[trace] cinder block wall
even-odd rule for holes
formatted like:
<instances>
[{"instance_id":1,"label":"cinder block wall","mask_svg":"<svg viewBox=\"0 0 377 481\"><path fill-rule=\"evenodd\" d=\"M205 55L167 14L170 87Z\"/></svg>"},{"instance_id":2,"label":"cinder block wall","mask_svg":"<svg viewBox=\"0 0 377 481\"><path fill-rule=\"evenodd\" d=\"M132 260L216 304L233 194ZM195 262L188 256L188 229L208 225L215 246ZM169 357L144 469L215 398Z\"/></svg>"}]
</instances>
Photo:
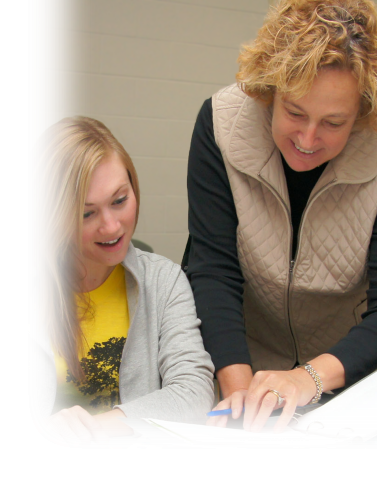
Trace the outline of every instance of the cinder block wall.
<instances>
[{"instance_id":1,"label":"cinder block wall","mask_svg":"<svg viewBox=\"0 0 377 481\"><path fill-rule=\"evenodd\" d=\"M141 188L141 202L140 219L134 237L151 245L154 251L180 263L188 235L187 216L186 170L190 139L196 116L203 101L220 88L233 82L237 71L237 58L240 45L255 37L269 6L269 0L70 0L65 16L60 18L61 35L51 57L52 67L61 87L58 95L54 94L54 120L72 114L88 115L103 121L122 143L133 159L139 176Z\"/></svg>"}]
</instances>

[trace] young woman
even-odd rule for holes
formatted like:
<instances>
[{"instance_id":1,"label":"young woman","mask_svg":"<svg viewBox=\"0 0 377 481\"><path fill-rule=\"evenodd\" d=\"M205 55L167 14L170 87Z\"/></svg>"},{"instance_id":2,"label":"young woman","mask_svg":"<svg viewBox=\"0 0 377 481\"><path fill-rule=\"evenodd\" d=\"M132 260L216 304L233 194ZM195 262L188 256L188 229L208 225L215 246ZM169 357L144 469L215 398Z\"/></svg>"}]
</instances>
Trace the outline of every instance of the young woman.
<instances>
[{"instance_id":1,"label":"young woman","mask_svg":"<svg viewBox=\"0 0 377 481\"><path fill-rule=\"evenodd\" d=\"M224 399L218 408L232 408L232 416L237 419L245 406L244 427L249 430L260 430L274 409L283 408L276 427L281 430L290 420L296 407L318 402L322 393L351 385L377 368L377 170L377 16L375 4L368 0L283 0L273 7L253 44L244 46L239 58L238 83L222 89L205 102L198 116L192 139L188 168L189 228L192 240L187 273L193 289L205 347L211 355ZM213 423L225 425L227 418L215 417Z\"/></svg>"},{"instance_id":2,"label":"young woman","mask_svg":"<svg viewBox=\"0 0 377 481\"><path fill-rule=\"evenodd\" d=\"M131 242L138 216L140 197L137 177L132 161L122 146L102 123L90 118L77 117L64 119L50 128L44 140L42 157L44 218L46 225L47 288L44 293L47 305L48 341L44 347L46 360L43 373L44 387L46 410L51 412L48 424L57 435L67 439L91 439L128 430L125 423L120 423L117 418L149 417L188 422L202 422L213 401L213 365L203 346L190 286L179 266L164 257L135 249Z\"/></svg>"}]
</instances>

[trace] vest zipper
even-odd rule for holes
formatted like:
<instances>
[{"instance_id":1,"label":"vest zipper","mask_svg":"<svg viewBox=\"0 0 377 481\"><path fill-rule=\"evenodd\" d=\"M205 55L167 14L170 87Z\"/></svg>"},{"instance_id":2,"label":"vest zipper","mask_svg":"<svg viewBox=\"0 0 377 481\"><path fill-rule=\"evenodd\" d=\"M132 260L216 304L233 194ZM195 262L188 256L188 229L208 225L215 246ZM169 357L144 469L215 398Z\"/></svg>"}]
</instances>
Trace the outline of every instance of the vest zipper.
<instances>
[{"instance_id":1,"label":"vest zipper","mask_svg":"<svg viewBox=\"0 0 377 481\"><path fill-rule=\"evenodd\" d=\"M287 301L287 305L289 324L295 346L296 362L301 363L304 361L299 359L298 360L297 343L297 339L293 328L291 322L290 315L291 293L291 288L293 277L293 272L300 249L300 241L301 233L303 222L309 208L318 197L322 193L331 185L337 182L337 178L334 178L319 190L311 200L306 205L301 217L299 228L297 234L297 245L294 259L291 259L290 263L289 274L288 297ZM292 236L291 237L291 248L292 246Z\"/></svg>"},{"instance_id":2,"label":"vest zipper","mask_svg":"<svg viewBox=\"0 0 377 481\"><path fill-rule=\"evenodd\" d=\"M290 292L290 288L293 270L295 264L295 260L292 260L293 233L293 227L289 208L275 188L268 183L261 177L260 173L257 174L261 182L274 194L277 199L281 204L287 215L287 220L290 227L290 232L289 261L289 267L288 282L285 288L286 290L285 295L286 301L285 316L291 336L294 354L294 362L295 364L298 356L297 354L296 339L293 332L290 320L289 304Z\"/></svg>"},{"instance_id":3,"label":"vest zipper","mask_svg":"<svg viewBox=\"0 0 377 481\"><path fill-rule=\"evenodd\" d=\"M301 362L298 358L297 341L291 322L290 315L291 293L291 288L293 277L293 272L300 248L300 238L303 221L309 207L319 195L331 185L337 182L337 178L335 178L320 189L306 206L302 214L297 236L297 244L295 258L292 260L293 231L291 216L288 207L276 189L264 180L258 172L258 176L260 180L275 196L279 201L285 210L286 211L291 232L290 240L289 263L289 267L288 284L286 290L286 317L292 338L295 358L294 362Z\"/></svg>"},{"instance_id":4,"label":"vest zipper","mask_svg":"<svg viewBox=\"0 0 377 481\"><path fill-rule=\"evenodd\" d=\"M289 279L291 283L292 278L292 274L295 263L295 260L291 260L290 263L289 271L290 275L289 277L291 278Z\"/></svg>"}]
</instances>

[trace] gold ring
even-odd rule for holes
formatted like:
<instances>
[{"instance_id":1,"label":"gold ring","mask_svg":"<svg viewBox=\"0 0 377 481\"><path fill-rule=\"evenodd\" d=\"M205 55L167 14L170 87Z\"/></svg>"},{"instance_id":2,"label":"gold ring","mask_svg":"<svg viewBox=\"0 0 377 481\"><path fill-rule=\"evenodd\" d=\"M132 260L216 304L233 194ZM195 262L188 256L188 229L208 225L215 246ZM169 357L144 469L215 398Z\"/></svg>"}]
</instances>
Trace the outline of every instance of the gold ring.
<instances>
[{"instance_id":1,"label":"gold ring","mask_svg":"<svg viewBox=\"0 0 377 481\"><path fill-rule=\"evenodd\" d=\"M270 392L274 394L276 396L278 400L278 406L279 406L286 400L282 397L281 397L279 392L275 390L271 390L267 391Z\"/></svg>"}]
</instances>

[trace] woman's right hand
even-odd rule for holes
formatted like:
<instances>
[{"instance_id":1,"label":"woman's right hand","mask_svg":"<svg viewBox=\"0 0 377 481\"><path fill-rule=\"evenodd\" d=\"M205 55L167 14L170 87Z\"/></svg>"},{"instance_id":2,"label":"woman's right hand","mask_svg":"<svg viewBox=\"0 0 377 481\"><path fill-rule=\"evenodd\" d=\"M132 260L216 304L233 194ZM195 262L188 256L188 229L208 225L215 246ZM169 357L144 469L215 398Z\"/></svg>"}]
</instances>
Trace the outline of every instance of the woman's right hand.
<instances>
[{"instance_id":1,"label":"woman's right hand","mask_svg":"<svg viewBox=\"0 0 377 481\"><path fill-rule=\"evenodd\" d=\"M99 422L90 414L80 406L74 406L71 408L62 410L45 419L41 419L36 423L54 444L58 444L63 446L80 447L89 446L92 440L100 446L107 446L110 439Z\"/></svg>"},{"instance_id":2,"label":"woman's right hand","mask_svg":"<svg viewBox=\"0 0 377 481\"><path fill-rule=\"evenodd\" d=\"M231 415L233 419L238 419L241 415L243 411L246 395L248 391L246 389L242 389L232 393L232 394L217 404L217 406L213 409L214 411L219 410L227 409L232 408L232 415ZM211 426L226 427L229 416L227 415L220 415L211 417L207 420L206 425Z\"/></svg>"}]
</instances>

